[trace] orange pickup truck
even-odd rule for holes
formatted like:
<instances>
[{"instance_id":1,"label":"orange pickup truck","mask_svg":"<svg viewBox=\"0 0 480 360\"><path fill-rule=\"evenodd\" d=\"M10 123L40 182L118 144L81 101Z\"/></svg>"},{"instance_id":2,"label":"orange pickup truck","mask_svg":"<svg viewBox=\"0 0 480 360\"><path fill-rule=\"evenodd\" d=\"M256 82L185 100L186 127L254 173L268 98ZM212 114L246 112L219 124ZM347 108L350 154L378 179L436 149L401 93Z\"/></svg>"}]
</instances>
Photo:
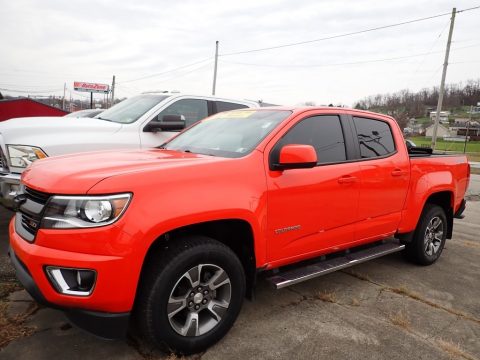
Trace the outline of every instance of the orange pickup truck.
<instances>
[{"instance_id":1,"label":"orange pickup truck","mask_svg":"<svg viewBox=\"0 0 480 360\"><path fill-rule=\"evenodd\" d=\"M217 114L192 126L156 149L96 152L42 159L34 163L22 174L22 192L15 198L17 212L10 224L10 256L20 281L38 302L64 310L72 323L105 338L122 337L132 323L152 343L186 354L201 351L221 339L234 323L245 297L252 297L259 273L277 289L403 249L407 258L418 264L429 265L439 258L446 240L452 238L453 217L461 217L465 206L464 195L469 183L470 169L465 156L438 155L418 148L407 149L400 129L394 119L384 115L341 108L276 108L238 110Z\"/></svg>"}]
</instances>

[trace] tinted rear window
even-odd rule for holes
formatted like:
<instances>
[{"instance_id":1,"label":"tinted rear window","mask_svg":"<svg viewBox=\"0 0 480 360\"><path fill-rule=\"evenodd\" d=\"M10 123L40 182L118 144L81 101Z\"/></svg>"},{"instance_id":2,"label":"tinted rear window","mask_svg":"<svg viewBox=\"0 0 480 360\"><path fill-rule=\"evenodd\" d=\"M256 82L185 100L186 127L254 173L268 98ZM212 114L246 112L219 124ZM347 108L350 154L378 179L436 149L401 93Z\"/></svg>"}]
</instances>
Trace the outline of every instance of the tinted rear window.
<instances>
[{"instance_id":1,"label":"tinted rear window","mask_svg":"<svg viewBox=\"0 0 480 360\"><path fill-rule=\"evenodd\" d=\"M383 121L364 118L354 117L354 122L360 147L360 152L361 158L372 158L384 156L395 152L395 145L390 127L387 123Z\"/></svg>"}]
</instances>

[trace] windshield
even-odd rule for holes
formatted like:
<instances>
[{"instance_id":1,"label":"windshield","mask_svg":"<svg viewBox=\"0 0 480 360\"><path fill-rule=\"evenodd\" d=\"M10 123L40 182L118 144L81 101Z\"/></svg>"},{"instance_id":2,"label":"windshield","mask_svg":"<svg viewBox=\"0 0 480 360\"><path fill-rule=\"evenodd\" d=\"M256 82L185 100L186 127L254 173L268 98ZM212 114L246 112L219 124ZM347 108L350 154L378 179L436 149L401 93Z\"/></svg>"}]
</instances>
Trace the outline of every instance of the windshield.
<instances>
[{"instance_id":1,"label":"windshield","mask_svg":"<svg viewBox=\"0 0 480 360\"><path fill-rule=\"evenodd\" d=\"M244 156L253 150L276 126L290 115L291 111L267 110L237 110L228 112L221 113L198 123L179 135L163 146L165 149L197 153L201 154L234 158Z\"/></svg>"},{"instance_id":2,"label":"windshield","mask_svg":"<svg viewBox=\"0 0 480 360\"><path fill-rule=\"evenodd\" d=\"M104 111L94 118L125 124L134 122L140 118L144 114L162 101L168 97L168 95L140 95L125 100Z\"/></svg>"}]
</instances>

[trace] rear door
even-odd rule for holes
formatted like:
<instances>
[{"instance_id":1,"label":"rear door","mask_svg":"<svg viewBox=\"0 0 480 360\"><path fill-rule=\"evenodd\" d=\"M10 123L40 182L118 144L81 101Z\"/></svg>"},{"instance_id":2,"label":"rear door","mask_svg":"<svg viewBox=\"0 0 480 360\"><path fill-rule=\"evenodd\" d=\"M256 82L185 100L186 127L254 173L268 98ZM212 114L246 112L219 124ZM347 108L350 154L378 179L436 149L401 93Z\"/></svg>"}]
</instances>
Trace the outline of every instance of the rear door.
<instances>
[{"instance_id":1,"label":"rear door","mask_svg":"<svg viewBox=\"0 0 480 360\"><path fill-rule=\"evenodd\" d=\"M317 152L318 162L316 167L307 169L273 170L267 170L268 205L267 222L267 250L269 262L286 263L291 259L307 258L328 248L333 248L353 241L354 226L357 216L360 171L358 163L349 161L349 153L346 139L351 134L348 121L343 122L340 115L312 115L303 115L274 145L271 150L267 149L270 163L278 162L280 147L289 144L303 144L312 145Z\"/></svg>"},{"instance_id":2,"label":"rear door","mask_svg":"<svg viewBox=\"0 0 480 360\"><path fill-rule=\"evenodd\" d=\"M403 137L396 138L389 123L385 120L363 117L353 116L353 124L358 141L359 163L361 171L361 179L358 209L359 220L355 233L355 240L367 241L385 237L394 234L398 226L400 219L409 184L410 164L408 156L404 148Z\"/></svg>"}]
</instances>

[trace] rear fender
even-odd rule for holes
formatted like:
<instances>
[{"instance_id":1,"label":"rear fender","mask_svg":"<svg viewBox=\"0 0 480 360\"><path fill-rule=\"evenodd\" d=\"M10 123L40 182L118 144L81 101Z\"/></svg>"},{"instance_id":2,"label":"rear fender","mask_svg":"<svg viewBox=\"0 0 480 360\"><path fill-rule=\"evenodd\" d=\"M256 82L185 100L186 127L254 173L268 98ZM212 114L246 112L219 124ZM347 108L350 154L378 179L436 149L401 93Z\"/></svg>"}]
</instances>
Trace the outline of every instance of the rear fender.
<instances>
[{"instance_id":1,"label":"rear fender","mask_svg":"<svg viewBox=\"0 0 480 360\"><path fill-rule=\"evenodd\" d=\"M414 231L420 218L426 203L431 202L435 203L443 207L449 220L448 226L449 230L448 236L451 238L451 234L453 222L454 196L454 180L452 174L446 170L441 172L425 173L416 179L412 179L412 187L409 191L398 229L398 234L404 234ZM448 200L437 198L440 196L447 196L448 193Z\"/></svg>"}]
</instances>

